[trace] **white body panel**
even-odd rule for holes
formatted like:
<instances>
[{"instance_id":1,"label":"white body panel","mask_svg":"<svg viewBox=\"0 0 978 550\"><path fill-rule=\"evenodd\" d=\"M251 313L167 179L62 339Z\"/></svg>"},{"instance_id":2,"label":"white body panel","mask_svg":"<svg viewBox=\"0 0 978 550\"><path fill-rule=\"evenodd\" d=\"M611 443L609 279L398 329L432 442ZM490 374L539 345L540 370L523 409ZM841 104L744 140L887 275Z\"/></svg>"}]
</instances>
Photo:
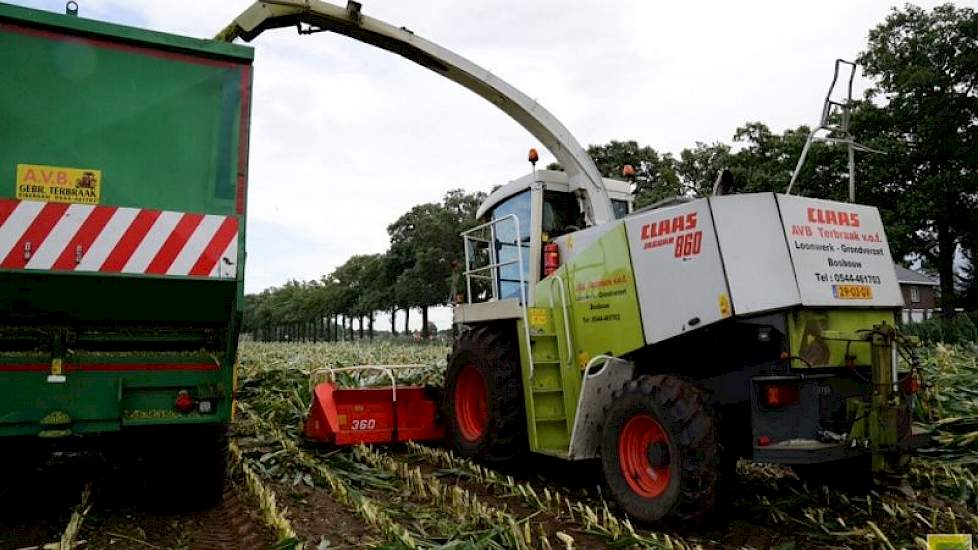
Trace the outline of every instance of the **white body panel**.
<instances>
[{"instance_id":1,"label":"white body panel","mask_svg":"<svg viewBox=\"0 0 978 550\"><path fill-rule=\"evenodd\" d=\"M731 315L731 309L726 281L708 200L700 199L691 202L632 215L624 219L635 278L646 343L652 344L713 323Z\"/></svg>"},{"instance_id":2,"label":"white body panel","mask_svg":"<svg viewBox=\"0 0 978 550\"><path fill-rule=\"evenodd\" d=\"M802 302L805 306L843 306L900 307L904 305L888 244L879 212L874 207L794 196L778 195L777 200Z\"/></svg>"},{"instance_id":3,"label":"white body panel","mask_svg":"<svg viewBox=\"0 0 978 550\"><path fill-rule=\"evenodd\" d=\"M796 305L802 303L774 195L769 193L720 196L711 198L710 202L734 311L739 315L747 315Z\"/></svg>"}]
</instances>

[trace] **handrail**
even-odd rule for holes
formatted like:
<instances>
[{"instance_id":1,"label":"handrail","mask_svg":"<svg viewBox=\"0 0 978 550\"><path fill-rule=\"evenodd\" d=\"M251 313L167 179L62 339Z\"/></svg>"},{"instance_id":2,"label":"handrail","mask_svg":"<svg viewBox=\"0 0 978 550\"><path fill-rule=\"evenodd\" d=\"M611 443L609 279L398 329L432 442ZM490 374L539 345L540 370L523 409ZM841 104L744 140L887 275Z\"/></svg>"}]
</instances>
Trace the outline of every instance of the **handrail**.
<instances>
[{"instance_id":1,"label":"handrail","mask_svg":"<svg viewBox=\"0 0 978 550\"><path fill-rule=\"evenodd\" d=\"M509 265L517 264L519 271L519 280L522 304L526 305L526 293L522 250L527 247L522 241L519 219L514 213L483 223L461 233L464 244L466 268L464 274L466 278L467 296L467 302L472 304L471 278L490 279L492 283L492 299L500 299L498 268ZM490 258L488 264L473 267L471 259L477 247L472 246L473 241L487 244ZM511 220L515 227L515 236L512 243L499 241L495 239L497 225ZM517 247L517 256L514 260L499 261L496 249L496 242ZM491 232L491 238L487 240L471 235L487 229ZM482 275L488 271L490 276Z\"/></svg>"},{"instance_id":2,"label":"handrail","mask_svg":"<svg viewBox=\"0 0 978 550\"><path fill-rule=\"evenodd\" d=\"M331 378L335 381L335 374L341 372L346 372L370 370L381 372L387 375L391 382L392 396L392 402L396 403L397 399L397 381L393 371L402 369L415 368L424 368L428 365L416 364L410 364L406 365L364 365L344 367L323 367L315 369L309 373L309 389L311 394L316 384L314 377L319 373L328 372Z\"/></svg>"},{"instance_id":3,"label":"handrail","mask_svg":"<svg viewBox=\"0 0 978 550\"><path fill-rule=\"evenodd\" d=\"M550 280L549 284L552 288L554 281L558 283L561 301L563 322L564 326L568 360L573 362L574 358L569 319L569 315L566 294L566 288L561 277L558 275ZM554 300L552 290L550 296L550 303L551 311L554 307Z\"/></svg>"}]
</instances>

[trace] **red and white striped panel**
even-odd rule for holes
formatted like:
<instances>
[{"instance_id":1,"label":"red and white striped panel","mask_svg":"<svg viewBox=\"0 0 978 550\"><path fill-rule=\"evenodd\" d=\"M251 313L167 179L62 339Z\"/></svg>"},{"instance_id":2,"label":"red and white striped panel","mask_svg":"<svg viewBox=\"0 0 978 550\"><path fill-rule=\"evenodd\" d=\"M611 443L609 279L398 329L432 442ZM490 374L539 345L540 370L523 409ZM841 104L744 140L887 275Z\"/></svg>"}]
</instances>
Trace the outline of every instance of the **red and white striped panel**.
<instances>
[{"instance_id":1,"label":"red and white striped panel","mask_svg":"<svg viewBox=\"0 0 978 550\"><path fill-rule=\"evenodd\" d=\"M0 269L17 269L117 273L220 278L235 278L238 264L238 219L233 216L211 215L133 208L0 199Z\"/></svg>"}]
</instances>

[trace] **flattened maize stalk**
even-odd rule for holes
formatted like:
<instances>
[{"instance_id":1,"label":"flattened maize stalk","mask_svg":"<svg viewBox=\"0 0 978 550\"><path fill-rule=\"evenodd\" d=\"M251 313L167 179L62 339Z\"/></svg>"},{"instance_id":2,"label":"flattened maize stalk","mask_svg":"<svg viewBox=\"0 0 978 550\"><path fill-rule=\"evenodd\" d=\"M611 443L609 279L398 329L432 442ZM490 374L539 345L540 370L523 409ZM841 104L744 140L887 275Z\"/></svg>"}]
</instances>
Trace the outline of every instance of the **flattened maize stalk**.
<instances>
[{"instance_id":1,"label":"flattened maize stalk","mask_svg":"<svg viewBox=\"0 0 978 550\"><path fill-rule=\"evenodd\" d=\"M481 501L478 496L457 485L447 486L435 477L425 477L420 468L412 466L364 445L359 445L353 449L356 457L372 467L392 473L405 482L419 497L427 499L452 513L458 521L468 521L479 526L489 528L503 524L509 525L510 529L501 533L506 538L500 543L518 548L532 547L534 541L530 527L530 518L518 520L508 513Z\"/></svg>"},{"instance_id":2,"label":"flattened maize stalk","mask_svg":"<svg viewBox=\"0 0 978 550\"><path fill-rule=\"evenodd\" d=\"M662 548L675 548L679 550L696 547L674 537L653 533L643 534L636 531L629 520L619 518L612 513L605 502L601 501L600 514L587 504L574 500L555 488L544 488L541 497L530 483L517 482L510 476L505 477L472 461L456 456L449 451L409 442L408 447L410 451L436 466L453 469L460 469L472 475L475 480L494 489L501 496L517 496L525 503L538 509L543 510L557 518L581 523L585 531L613 542L626 543L638 547L655 549Z\"/></svg>"},{"instance_id":3,"label":"flattened maize stalk","mask_svg":"<svg viewBox=\"0 0 978 550\"><path fill-rule=\"evenodd\" d=\"M263 430L270 435L300 464L325 480L333 498L361 517L369 527L389 540L395 540L409 548L417 548L418 545L409 531L391 518L382 507L369 498L351 489L347 484L328 468L300 448L280 430L255 414L249 409L242 408L242 413L251 420L262 426Z\"/></svg>"},{"instance_id":4,"label":"flattened maize stalk","mask_svg":"<svg viewBox=\"0 0 978 550\"><path fill-rule=\"evenodd\" d=\"M236 442L232 441L229 446L232 460L232 464L236 464L243 473L249 493L258 501L263 522L273 529L279 541L294 540L297 536L288 519L285 510L278 507L274 491L264 485L260 478L248 464ZM297 542L293 548L300 550L304 547L301 542Z\"/></svg>"}]
</instances>

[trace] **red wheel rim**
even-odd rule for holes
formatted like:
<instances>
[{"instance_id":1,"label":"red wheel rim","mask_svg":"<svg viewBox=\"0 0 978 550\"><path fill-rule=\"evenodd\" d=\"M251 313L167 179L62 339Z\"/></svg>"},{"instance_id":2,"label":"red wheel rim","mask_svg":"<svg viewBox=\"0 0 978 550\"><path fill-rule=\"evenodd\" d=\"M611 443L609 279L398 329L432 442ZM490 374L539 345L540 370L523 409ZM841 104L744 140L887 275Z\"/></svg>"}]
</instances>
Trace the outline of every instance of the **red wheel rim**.
<instances>
[{"instance_id":1,"label":"red wheel rim","mask_svg":"<svg viewBox=\"0 0 978 550\"><path fill-rule=\"evenodd\" d=\"M469 441L475 441L481 438L486 429L488 417L488 400L485 382L481 373L473 365L469 364L461 369L456 382L454 395L455 415L459 429L463 438Z\"/></svg>"},{"instance_id":2,"label":"red wheel rim","mask_svg":"<svg viewBox=\"0 0 978 550\"><path fill-rule=\"evenodd\" d=\"M626 422L619 437L619 459L621 471L630 488L637 494L646 498L655 498L664 492L670 481L670 469L668 462L661 466L652 466L649 457L650 446L659 443L664 444L668 450L668 438L662 426L649 415L636 415Z\"/></svg>"}]
</instances>

